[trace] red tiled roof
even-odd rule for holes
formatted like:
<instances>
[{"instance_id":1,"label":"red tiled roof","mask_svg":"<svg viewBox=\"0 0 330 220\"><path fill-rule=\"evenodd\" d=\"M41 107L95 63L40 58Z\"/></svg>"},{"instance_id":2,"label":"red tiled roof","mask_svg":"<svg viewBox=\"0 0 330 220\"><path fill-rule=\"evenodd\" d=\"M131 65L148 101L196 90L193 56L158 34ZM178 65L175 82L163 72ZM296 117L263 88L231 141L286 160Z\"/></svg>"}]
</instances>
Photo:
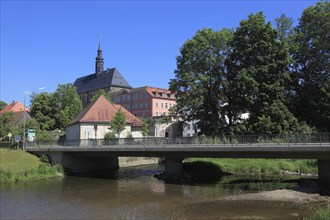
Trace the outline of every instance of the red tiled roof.
<instances>
[{"instance_id":1,"label":"red tiled roof","mask_svg":"<svg viewBox=\"0 0 330 220\"><path fill-rule=\"evenodd\" d=\"M10 112L17 112L24 111L24 105L20 102L16 101L18 102L14 102L8 105L3 109L0 111L0 115L1 113ZM25 111L29 111L30 110L26 107L25 106Z\"/></svg>"},{"instance_id":2,"label":"red tiled roof","mask_svg":"<svg viewBox=\"0 0 330 220\"><path fill-rule=\"evenodd\" d=\"M120 105L116 105L107 100L104 96L100 96L97 100L85 107L67 126L83 122L95 122L93 123L101 122L105 122L107 123L111 121L120 108L121 108L125 115L126 121L127 124L131 124L133 126L142 126L142 121L135 116L130 113L130 112Z\"/></svg>"}]
</instances>

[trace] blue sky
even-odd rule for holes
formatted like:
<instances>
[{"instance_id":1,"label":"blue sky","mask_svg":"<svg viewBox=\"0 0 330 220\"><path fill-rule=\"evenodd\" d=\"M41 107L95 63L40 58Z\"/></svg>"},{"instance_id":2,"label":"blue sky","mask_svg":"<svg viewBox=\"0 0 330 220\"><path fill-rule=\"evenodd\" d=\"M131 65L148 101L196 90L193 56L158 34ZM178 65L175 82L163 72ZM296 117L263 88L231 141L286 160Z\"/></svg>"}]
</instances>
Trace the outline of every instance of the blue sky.
<instances>
[{"instance_id":1,"label":"blue sky","mask_svg":"<svg viewBox=\"0 0 330 220\"><path fill-rule=\"evenodd\" d=\"M10 103L14 100L24 102L24 92L36 90L41 87L46 87L45 92L54 92L59 84L72 83L77 78L94 72L97 49L100 33L102 37L102 45L105 68L116 67L133 87L138 87L147 85L163 88L168 88L169 79L174 78L174 71L176 67L176 58L179 54L180 47L199 30L203 28L210 28L217 30L224 28L235 28L239 26L239 21L247 18L248 14L263 11L267 20L272 22L283 13L292 18L297 22L302 13L308 6L315 5L316 1L247 1L155 1L17 1L1 0L1 84L0 100Z\"/></svg>"}]
</instances>

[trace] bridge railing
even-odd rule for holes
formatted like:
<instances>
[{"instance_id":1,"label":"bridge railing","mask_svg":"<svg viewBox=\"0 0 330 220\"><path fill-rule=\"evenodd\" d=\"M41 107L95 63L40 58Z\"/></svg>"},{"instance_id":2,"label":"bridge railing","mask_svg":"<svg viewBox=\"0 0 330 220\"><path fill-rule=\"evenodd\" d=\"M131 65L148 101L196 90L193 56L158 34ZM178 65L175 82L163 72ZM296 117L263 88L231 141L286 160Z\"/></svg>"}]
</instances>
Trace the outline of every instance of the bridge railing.
<instances>
[{"instance_id":1,"label":"bridge railing","mask_svg":"<svg viewBox=\"0 0 330 220\"><path fill-rule=\"evenodd\" d=\"M259 144L265 145L284 144L289 146L296 144L312 144L329 145L330 141L330 133L324 133L322 134L292 134L270 135L269 134L263 135L246 135L224 136L208 137L204 136L194 137L176 137L172 138L158 137L132 138L115 138L110 140L98 139L62 140L64 139L45 141L27 142L26 147L40 147L44 146L51 147L62 146L93 147L104 146L127 145L159 146L174 145L254 145Z\"/></svg>"}]
</instances>

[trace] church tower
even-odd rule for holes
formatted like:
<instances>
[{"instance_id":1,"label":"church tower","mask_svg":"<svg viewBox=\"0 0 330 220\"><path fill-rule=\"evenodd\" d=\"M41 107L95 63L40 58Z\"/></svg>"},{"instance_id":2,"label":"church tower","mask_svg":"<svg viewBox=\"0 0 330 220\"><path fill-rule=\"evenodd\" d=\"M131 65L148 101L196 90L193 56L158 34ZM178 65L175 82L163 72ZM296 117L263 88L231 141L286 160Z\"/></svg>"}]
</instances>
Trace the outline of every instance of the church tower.
<instances>
[{"instance_id":1,"label":"church tower","mask_svg":"<svg viewBox=\"0 0 330 220\"><path fill-rule=\"evenodd\" d=\"M97 76L103 71L104 71L104 64L102 55L102 51L100 43L99 44L97 54L95 65L95 72Z\"/></svg>"}]
</instances>

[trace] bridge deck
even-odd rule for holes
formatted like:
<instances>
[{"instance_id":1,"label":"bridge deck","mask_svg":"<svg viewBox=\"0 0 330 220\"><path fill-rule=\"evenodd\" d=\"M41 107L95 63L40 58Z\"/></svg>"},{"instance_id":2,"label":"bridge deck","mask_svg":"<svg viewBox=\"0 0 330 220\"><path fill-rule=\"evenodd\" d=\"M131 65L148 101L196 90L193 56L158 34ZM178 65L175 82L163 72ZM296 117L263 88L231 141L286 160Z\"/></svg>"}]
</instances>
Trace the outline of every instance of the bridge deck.
<instances>
[{"instance_id":1,"label":"bridge deck","mask_svg":"<svg viewBox=\"0 0 330 220\"><path fill-rule=\"evenodd\" d=\"M112 145L90 146L52 146L28 147L27 150L32 153L63 152L69 152L73 153L77 156L93 156L97 157L106 156L131 156L154 157L205 157L228 158L280 158L303 159L330 159L330 143L305 144L294 143L296 144L266 144L262 145L258 144L209 145L203 144L196 144L178 145L174 144L162 145Z\"/></svg>"}]
</instances>

